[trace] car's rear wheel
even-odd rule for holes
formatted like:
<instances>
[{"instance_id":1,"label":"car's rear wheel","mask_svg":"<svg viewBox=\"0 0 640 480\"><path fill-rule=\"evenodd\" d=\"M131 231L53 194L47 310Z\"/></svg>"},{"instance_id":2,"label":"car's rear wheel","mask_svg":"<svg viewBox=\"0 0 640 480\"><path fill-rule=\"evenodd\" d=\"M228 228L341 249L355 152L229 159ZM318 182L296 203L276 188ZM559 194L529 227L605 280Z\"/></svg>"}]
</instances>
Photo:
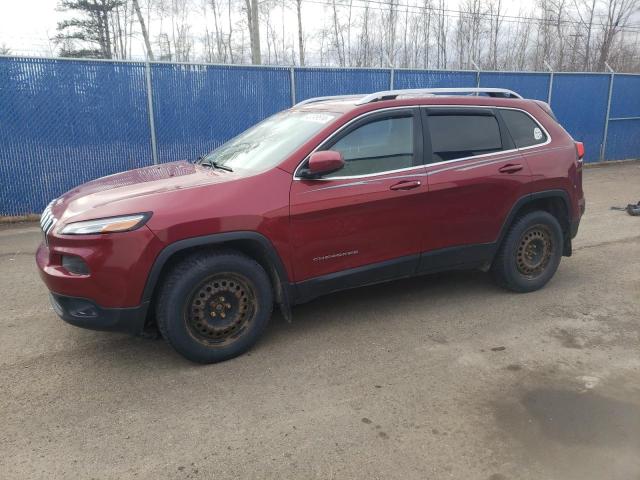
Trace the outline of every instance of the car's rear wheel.
<instances>
[{"instance_id":1,"label":"car's rear wheel","mask_svg":"<svg viewBox=\"0 0 640 480\"><path fill-rule=\"evenodd\" d=\"M158 296L156 307L158 326L163 336L171 346L188 359L201 363L212 363L230 359L247 351L258 339L264 330L272 313L273 302L271 284L265 271L256 261L239 253L231 252L208 252L195 254L186 258L172 268L165 278Z\"/></svg>"},{"instance_id":2,"label":"car's rear wheel","mask_svg":"<svg viewBox=\"0 0 640 480\"><path fill-rule=\"evenodd\" d=\"M522 216L515 221L503 241L491 267L491 272L493 277L499 285L517 292L528 292L540 289L554 276L562 256L563 237L562 230L558 221L553 215L544 211L534 211Z\"/></svg>"}]
</instances>

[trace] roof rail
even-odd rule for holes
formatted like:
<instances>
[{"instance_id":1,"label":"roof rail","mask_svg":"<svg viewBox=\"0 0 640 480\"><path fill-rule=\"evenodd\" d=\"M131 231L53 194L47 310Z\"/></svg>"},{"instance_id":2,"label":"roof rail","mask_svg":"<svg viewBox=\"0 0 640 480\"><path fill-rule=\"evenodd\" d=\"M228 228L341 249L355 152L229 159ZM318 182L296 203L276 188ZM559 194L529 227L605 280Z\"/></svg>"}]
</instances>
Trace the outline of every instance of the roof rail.
<instances>
[{"instance_id":1,"label":"roof rail","mask_svg":"<svg viewBox=\"0 0 640 480\"><path fill-rule=\"evenodd\" d=\"M425 88L423 89L414 89L394 90L382 91L366 95L359 100L356 104L361 105L377 101L393 99L404 95L413 96L447 94L464 95L476 95L485 94L491 97L514 98L522 99L523 97L517 93L511 90L499 88Z\"/></svg>"},{"instance_id":2,"label":"roof rail","mask_svg":"<svg viewBox=\"0 0 640 480\"><path fill-rule=\"evenodd\" d=\"M351 94L349 95L327 96L315 97L304 100L293 105L296 107L308 104L313 103L330 100L340 100L352 98L361 98L366 94Z\"/></svg>"}]
</instances>

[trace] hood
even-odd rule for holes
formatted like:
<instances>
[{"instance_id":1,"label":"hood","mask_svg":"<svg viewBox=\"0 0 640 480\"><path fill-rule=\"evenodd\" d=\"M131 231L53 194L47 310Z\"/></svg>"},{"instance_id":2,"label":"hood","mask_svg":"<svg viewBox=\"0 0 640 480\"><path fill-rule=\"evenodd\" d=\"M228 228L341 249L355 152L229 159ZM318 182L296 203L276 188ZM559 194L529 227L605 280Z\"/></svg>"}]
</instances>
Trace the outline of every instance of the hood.
<instances>
[{"instance_id":1,"label":"hood","mask_svg":"<svg viewBox=\"0 0 640 480\"><path fill-rule=\"evenodd\" d=\"M139 213L135 206L135 199L176 191L236 180L240 177L235 173L196 165L186 161L180 161L136 169L100 178L78 186L59 197L52 205L52 212L55 217L63 221L74 217L74 221L134 213Z\"/></svg>"}]
</instances>

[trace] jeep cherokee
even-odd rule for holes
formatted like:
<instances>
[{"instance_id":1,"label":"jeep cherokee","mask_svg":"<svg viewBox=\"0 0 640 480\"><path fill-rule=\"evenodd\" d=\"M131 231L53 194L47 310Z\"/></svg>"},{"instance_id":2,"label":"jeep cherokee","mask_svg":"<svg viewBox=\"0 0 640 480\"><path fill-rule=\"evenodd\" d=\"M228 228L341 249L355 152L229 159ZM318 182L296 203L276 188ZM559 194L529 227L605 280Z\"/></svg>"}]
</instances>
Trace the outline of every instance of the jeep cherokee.
<instances>
[{"instance_id":1,"label":"jeep cherokee","mask_svg":"<svg viewBox=\"0 0 640 480\"><path fill-rule=\"evenodd\" d=\"M519 293L541 289L555 273L562 256L571 256L571 244L585 206L582 188L583 147L562 128L545 102L524 99L511 90L485 89L395 90L362 95L309 99L266 119L195 162L182 161L156 165L104 177L77 187L51 202L40 217L44 238L35 257L56 313L69 323L86 328L141 333L156 327L172 347L192 361L208 363L229 359L248 350L264 331L275 303L289 321L292 306L329 292L449 269L478 268L489 271L498 284Z\"/></svg>"}]
</instances>

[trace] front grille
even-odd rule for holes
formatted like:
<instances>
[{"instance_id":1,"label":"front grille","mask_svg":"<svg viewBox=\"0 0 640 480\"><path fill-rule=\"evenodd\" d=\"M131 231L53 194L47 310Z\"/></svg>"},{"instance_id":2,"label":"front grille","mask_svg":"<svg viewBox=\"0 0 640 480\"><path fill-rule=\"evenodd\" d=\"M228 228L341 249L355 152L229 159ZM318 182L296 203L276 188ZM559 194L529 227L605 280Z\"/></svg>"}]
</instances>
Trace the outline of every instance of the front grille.
<instances>
[{"instance_id":1,"label":"front grille","mask_svg":"<svg viewBox=\"0 0 640 480\"><path fill-rule=\"evenodd\" d=\"M53 216L52 211L52 206L55 200L50 202L45 209L41 215L40 221L40 225L45 237L45 242L47 242L48 235L52 230L57 221L57 219Z\"/></svg>"}]
</instances>

